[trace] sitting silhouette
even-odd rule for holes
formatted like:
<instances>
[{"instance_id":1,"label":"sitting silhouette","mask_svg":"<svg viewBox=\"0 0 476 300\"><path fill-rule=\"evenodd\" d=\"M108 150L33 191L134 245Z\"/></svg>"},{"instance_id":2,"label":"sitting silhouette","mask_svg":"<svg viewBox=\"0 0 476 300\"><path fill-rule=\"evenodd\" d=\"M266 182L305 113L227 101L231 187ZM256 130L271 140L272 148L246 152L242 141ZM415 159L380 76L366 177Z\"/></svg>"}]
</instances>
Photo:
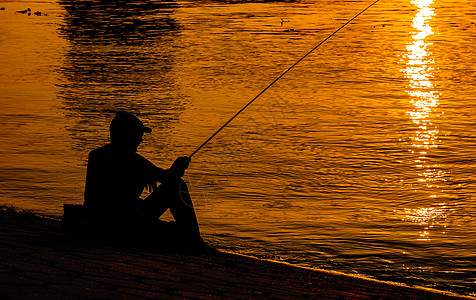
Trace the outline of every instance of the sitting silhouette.
<instances>
[{"instance_id":1,"label":"sitting silhouette","mask_svg":"<svg viewBox=\"0 0 476 300\"><path fill-rule=\"evenodd\" d=\"M155 237L160 241L160 236L167 236L172 237L188 250L203 252L215 252L216 250L205 243L201 237L195 211L186 185L181 178L191 162L189 157L180 157L176 159L170 168L165 170L158 167L142 156L136 153L145 133L150 133L151 129L147 127L134 115L128 112L121 111L116 113L110 125L110 144L105 145L90 152L88 159L84 202L88 228L91 233L121 238L130 236ZM176 222L163 222L158 219L169 208ZM144 200L139 198L146 187L153 192Z\"/></svg>"}]
</instances>

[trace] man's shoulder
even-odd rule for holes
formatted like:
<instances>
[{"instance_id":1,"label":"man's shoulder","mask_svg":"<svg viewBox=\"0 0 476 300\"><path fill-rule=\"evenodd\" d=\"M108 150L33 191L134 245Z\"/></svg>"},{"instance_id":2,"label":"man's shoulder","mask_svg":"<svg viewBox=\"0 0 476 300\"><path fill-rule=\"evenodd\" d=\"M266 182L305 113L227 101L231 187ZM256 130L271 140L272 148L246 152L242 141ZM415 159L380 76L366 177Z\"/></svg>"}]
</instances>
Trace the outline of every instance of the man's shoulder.
<instances>
[{"instance_id":1,"label":"man's shoulder","mask_svg":"<svg viewBox=\"0 0 476 300\"><path fill-rule=\"evenodd\" d=\"M95 156L103 154L108 154L106 153L110 152L110 146L109 144L97 148L91 151L90 150L89 156Z\"/></svg>"},{"instance_id":2,"label":"man's shoulder","mask_svg":"<svg viewBox=\"0 0 476 300\"><path fill-rule=\"evenodd\" d=\"M146 164L150 164L154 165L151 162L141 155L135 152L129 151L122 151L118 150L111 146L111 144L107 144L107 145L102 146L93 150L89 152L89 158L98 158L115 157L138 162L142 162Z\"/></svg>"}]
</instances>

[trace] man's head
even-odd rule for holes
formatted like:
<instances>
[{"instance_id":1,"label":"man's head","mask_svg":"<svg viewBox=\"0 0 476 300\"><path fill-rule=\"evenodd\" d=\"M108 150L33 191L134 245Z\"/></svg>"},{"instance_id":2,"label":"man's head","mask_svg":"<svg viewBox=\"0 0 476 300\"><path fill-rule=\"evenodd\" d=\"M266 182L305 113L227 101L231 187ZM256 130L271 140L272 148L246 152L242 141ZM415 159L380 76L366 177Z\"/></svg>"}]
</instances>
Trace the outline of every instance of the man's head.
<instances>
[{"instance_id":1,"label":"man's head","mask_svg":"<svg viewBox=\"0 0 476 300\"><path fill-rule=\"evenodd\" d=\"M142 122L136 116L131 113L124 111L117 112L110 125L110 129L111 143L124 149L136 151L142 140L143 133L150 133L151 131L150 127L145 127Z\"/></svg>"}]
</instances>

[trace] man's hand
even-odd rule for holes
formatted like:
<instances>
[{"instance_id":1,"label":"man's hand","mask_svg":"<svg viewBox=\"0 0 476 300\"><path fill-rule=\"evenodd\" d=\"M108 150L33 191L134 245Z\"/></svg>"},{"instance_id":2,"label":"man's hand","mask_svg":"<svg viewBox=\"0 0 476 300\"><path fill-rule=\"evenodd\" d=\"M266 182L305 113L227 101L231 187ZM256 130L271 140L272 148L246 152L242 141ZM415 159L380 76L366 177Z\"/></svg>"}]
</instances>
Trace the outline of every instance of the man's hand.
<instances>
[{"instance_id":1,"label":"man's hand","mask_svg":"<svg viewBox=\"0 0 476 300\"><path fill-rule=\"evenodd\" d=\"M154 182L151 182L146 185L146 189L148 192L152 192L156 190L158 186L157 187L157 182L153 181Z\"/></svg>"},{"instance_id":2,"label":"man's hand","mask_svg":"<svg viewBox=\"0 0 476 300\"><path fill-rule=\"evenodd\" d=\"M179 157L175 160L170 169L169 169L173 176L180 177L184 176L184 173L186 169L187 169L189 165L191 160L190 157L183 156L185 157Z\"/></svg>"}]
</instances>

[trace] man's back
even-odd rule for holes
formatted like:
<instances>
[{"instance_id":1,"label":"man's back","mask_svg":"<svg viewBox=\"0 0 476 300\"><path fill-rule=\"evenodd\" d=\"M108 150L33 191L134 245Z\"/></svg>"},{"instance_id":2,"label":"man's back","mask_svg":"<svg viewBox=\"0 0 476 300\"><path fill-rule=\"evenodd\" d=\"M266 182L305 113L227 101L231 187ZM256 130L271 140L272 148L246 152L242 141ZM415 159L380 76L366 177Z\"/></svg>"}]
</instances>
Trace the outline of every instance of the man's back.
<instances>
[{"instance_id":1,"label":"man's back","mask_svg":"<svg viewBox=\"0 0 476 300\"><path fill-rule=\"evenodd\" d=\"M152 182L158 169L149 161L133 151L128 151L112 145L112 143L89 152L85 192L85 206L87 210L89 222L93 224L98 224L116 226L120 224L126 225L129 221L138 205L139 198L146 184Z\"/></svg>"}]
</instances>

